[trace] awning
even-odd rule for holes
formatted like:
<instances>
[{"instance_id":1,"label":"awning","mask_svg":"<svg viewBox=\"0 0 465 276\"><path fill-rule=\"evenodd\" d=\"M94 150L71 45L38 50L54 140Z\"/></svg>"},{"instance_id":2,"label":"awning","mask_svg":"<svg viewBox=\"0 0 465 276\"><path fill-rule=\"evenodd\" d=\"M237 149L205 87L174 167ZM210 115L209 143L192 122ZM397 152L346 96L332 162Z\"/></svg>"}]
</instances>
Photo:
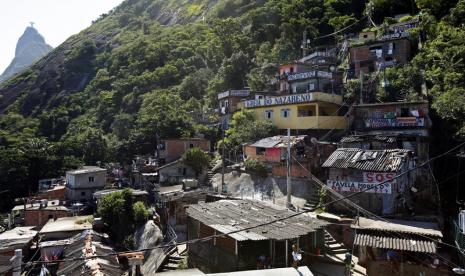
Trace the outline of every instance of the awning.
<instances>
[{"instance_id":1,"label":"awning","mask_svg":"<svg viewBox=\"0 0 465 276\"><path fill-rule=\"evenodd\" d=\"M356 234L354 243L356 245L370 247L388 249L400 250L417 252L430 253L436 253L437 247L434 241L430 241L413 239L398 237L389 237L380 235L360 234Z\"/></svg>"}]
</instances>

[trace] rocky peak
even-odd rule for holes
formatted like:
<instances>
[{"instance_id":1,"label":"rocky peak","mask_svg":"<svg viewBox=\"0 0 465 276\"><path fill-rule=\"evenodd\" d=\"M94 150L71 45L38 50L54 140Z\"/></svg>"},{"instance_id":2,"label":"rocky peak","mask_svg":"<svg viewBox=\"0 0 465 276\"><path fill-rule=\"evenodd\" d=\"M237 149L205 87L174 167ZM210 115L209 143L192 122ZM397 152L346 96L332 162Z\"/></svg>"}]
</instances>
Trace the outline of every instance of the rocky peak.
<instances>
[{"instance_id":1,"label":"rocky peak","mask_svg":"<svg viewBox=\"0 0 465 276\"><path fill-rule=\"evenodd\" d=\"M19 39L17 43L15 53L15 57L7 68L0 77L0 82L1 82L16 74L25 69L31 65L36 61L44 56L52 50L52 47L46 43L44 37L32 26L28 26L23 34Z\"/></svg>"}]
</instances>

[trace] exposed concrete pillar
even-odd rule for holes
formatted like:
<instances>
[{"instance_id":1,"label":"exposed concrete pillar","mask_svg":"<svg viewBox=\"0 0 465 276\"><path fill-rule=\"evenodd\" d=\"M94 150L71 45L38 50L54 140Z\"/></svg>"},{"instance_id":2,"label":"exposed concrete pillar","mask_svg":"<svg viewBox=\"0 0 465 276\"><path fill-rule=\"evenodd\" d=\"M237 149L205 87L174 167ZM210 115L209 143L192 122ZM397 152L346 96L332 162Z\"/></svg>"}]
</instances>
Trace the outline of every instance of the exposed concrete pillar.
<instances>
[{"instance_id":1,"label":"exposed concrete pillar","mask_svg":"<svg viewBox=\"0 0 465 276\"><path fill-rule=\"evenodd\" d=\"M22 253L22 249L17 249L15 250L15 254L10 260L10 261L12 264L12 275L15 276L20 276L21 274Z\"/></svg>"}]
</instances>

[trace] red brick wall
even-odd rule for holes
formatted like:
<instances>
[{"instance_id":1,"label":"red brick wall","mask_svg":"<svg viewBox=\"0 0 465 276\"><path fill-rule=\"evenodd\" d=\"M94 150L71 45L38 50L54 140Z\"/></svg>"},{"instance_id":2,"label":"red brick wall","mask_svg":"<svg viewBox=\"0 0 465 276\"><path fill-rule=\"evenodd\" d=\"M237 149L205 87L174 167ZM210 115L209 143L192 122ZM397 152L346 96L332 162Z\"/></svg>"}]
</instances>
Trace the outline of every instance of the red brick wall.
<instances>
[{"instance_id":1,"label":"red brick wall","mask_svg":"<svg viewBox=\"0 0 465 276\"><path fill-rule=\"evenodd\" d=\"M174 140L165 140L166 148L166 149L163 153L164 157L168 159L176 159L180 157L190 148L190 144L193 144L193 147L197 147L205 151L210 152L210 142L209 140L201 139L195 139L191 140L187 139L178 139Z\"/></svg>"},{"instance_id":2,"label":"red brick wall","mask_svg":"<svg viewBox=\"0 0 465 276\"><path fill-rule=\"evenodd\" d=\"M60 218L69 216L67 211L61 210L26 210L25 219L25 226L42 226L46 224L46 223L49 219L49 215L53 216L55 218Z\"/></svg>"},{"instance_id":3,"label":"red brick wall","mask_svg":"<svg viewBox=\"0 0 465 276\"><path fill-rule=\"evenodd\" d=\"M310 176L309 175L309 173L303 168L300 165L296 164L292 164L291 167L291 176L294 177L302 178ZM278 164L278 165L272 167L272 175L275 176L287 176L287 168L285 164ZM300 163L304 166L308 169L308 165L304 163Z\"/></svg>"},{"instance_id":4,"label":"red brick wall","mask_svg":"<svg viewBox=\"0 0 465 276\"><path fill-rule=\"evenodd\" d=\"M47 192L40 193L34 198L38 200L40 199L55 200L57 199L61 201L65 201L66 199L66 189L64 186L63 188L50 190L46 191Z\"/></svg>"}]
</instances>

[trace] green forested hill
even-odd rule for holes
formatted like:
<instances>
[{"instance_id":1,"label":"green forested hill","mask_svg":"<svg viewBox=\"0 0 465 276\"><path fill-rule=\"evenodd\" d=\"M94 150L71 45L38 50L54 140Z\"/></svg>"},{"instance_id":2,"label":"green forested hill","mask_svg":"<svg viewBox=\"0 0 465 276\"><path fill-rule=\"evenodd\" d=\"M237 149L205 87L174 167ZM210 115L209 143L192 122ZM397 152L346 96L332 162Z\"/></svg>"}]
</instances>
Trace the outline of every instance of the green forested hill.
<instances>
[{"instance_id":1,"label":"green forested hill","mask_svg":"<svg viewBox=\"0 0 465 276\"><path fill-rule=\"evenodd\" d=\"M337 37L313 40L313 38L340 30L362 18L365 8L364 1L344 0L128 0L108 14L101 16L91 27L72 37L28 70L4 83L0 90L0 190L11 189L11 198L33 190L39 178L53 176L81 163L94 164L98 161L126 161L134 155L153 152L157 137L187 136L199 132L208 134L209 130L195 121L196 116L215 106L214 100L217 92L231 88L266 89L274 75L277 64L299 57L302 34L305 29L314 46L332 43ZM425 36L424 46L411 65L394 69L389 75L394 86L407 97L418 92L409 73L424 70L430 88L433 105L441 117L451 122L449 131L452 135L461 128L465 112L463 59L465 55L463 21L465 10L465 1L442 1L420 0L413 1L375 0L374 5L374 19L378 25L387 17L403 13L421 13ZM346 32L356 32L366 27L366 21L349 28Z\"/></svg>"}]
</instances>

